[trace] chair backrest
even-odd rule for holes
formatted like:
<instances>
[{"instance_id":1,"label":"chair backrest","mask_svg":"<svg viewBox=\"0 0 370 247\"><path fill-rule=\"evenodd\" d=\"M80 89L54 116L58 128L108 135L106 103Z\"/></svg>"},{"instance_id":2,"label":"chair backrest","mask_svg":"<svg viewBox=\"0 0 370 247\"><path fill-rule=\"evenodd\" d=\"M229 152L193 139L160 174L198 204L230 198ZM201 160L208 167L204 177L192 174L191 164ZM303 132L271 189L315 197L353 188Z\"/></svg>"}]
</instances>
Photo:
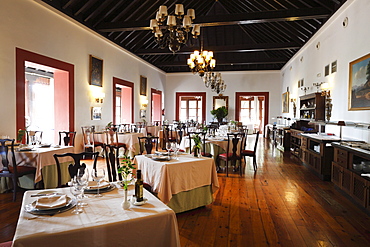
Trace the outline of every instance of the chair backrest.
<instances>
[{"instance_id":1,"label":"chair backrest","mask_svg":"<svg viewBox=\"0 0 370 247\"><path fill-rule=\"evenodd\" d=\"M153 124L156 126L160 126L160 121L153 121Z\"/></svg>"},{"instance_id":2,"label":"chair backrest","mask_svg":"<svg viewBox=\"0 0 370 247\"><path fill-rule=\"evenodd\" d=\"M72 131L59 131L59 145L62 145L62 142L64 146L74 146L74 144L76 132Z\"/></svg>"},{"instance_id":3,"label":"chair backrest","mask_svg":"<svg viewBox=\"0 0 370 247\"><path fill-rule=\"evenodd\" d=\"M106 144L117 144L118 142L118 131L111 130L107 130L105 133L106 137Z\"/></svg>"},{"instance_id":4,"label":"chair backrest","mask_svg":"<svg viewBox=\"0 0 370 247\"><path fill-rule=\"evenodd\" d=\"M258 141L259 139L259 133L260 135L259 131L257 131L256 136L256 138L253 151L255 152L253 153L256 153Z\"/></svg>"},{"instance_id":5,"label":"chair backrest","mask_svg":"<svg viewBox=\"0 0 370 247\"><path fill-rule=\"evenodd\" d=\"M74 163L72 163L68 166L68 170L70 178L72 178L77 175L77 173L78 169L85 168L87 164L83 163L81 165L81 160L88 159L93 159L93 169L96 169L97 159L99 155L99 152L92 153L90 152L84 152L80 153L74 153L54 154L53 156L55 160L57 168L58 180L57 186L60 187L62 186L61 177L61 168L60 163L61 165L59 158L66 157L72 157Z\"/></svg>"},{"instance_id":6,"label":"chair backrest","mask_svg":"<svg viewBox=\"0 0 370 247\"><path fill-rule=\"evenodd\" d=\"M206 153L206 144L205 146L206 142L205 144L206 139L207 131L203 131L198 133L201 138L202 142L202 147L203 151L201 152Z\"/></svg>"},{"instance_id":7,"label":"chair backrest","mask_svg":"<svg viewBox=\"0 0 370 247\"><path fill-rule=\"evenodd\" d=\"M178 144L180 144L182 140L182 138L186 133L186 124L182 123L179 123L177 126L176 131L177 129L177 140Z\"/></svg>"},{"instance_id":8,"label":"chair backrest","mask_svg":"<svg viewBox=\"0 0 370 247\"><path fill-rule=\"evenodd\" d=\"M42 137L43 131L26 131L26 135L27 139L26 140L28 145L36 145L38 143L40 144L42 141Z\"/></svg>"},{"instance_id":9,"label":"chair backrest","mask_svg":"<svg viewBox=\"0 0 370 247\"><path fill-rule=\"evenodd\" d=\"M118 158L116 155L119 151L119 147L114 145L110 145L108 144L104 146L105 151L106 163L108 180L111 182L113 182L119 180L121 181L122 180L122 176L119 172L118 174L118 168L120 167ZM118 175L118 180L117 178Z\"/></svg>"},{"instance_id":10,"label":"chair backrest","mask_svg":"<svg viewBox=\"0 0 370 247\"><path fill-rule=\"evenodd\" d=\"M131 132L131 124L121 124L121 128L120 131L123 132Z\"/></svg>"},{"instance_id":11,"label":"chair backrest","mask_svg":"<svg viewBox=\"0 0 370 247\"><path fill-rule=\"evenodd\" d=\"M230 155L228 155L228 159L230 160L234 160L241 159L240 152L242 146L239 146L240 147L238 151L238 148L239 142L241 143L240 145L244 143L245 133L227 133L228 140L227 147L227 153L231 153L231 157Z\"/></svg>"},{"instance_id":12,"label":"chair backrest","mask_svg":"<svg viewBox=\"0 0 370 247\"><path fill-rule=\"evenodd\" d=\"M91 126L83 126L81 127L82 131L84 144L85 147L90 146L94 147L93 146L94 144L93 136L94 128Z\"/></svg>"},{"instance_id":13,"label":"chair backrest","mask_svg":"<svg viewBox=\"0 0 370 247\"><path fill-rule=\"evenodd\" d=\"M149 137L138 137L139 144L140 148L140 154L143 154L145 150L147 154L151 154L151 152L153 148L153 143L155 146L156 151L158 151L158 145L159 137L155 137L151 136Z\"/></svg>"},{"instance_id":14,"label":"chair backrest","mask_svg":"<svg viewBox=\"0 0 370 247\"><path fill-rule=\"evenodd\" d=\"M4 176L7 176L7 174L11 175L11 171L9 168L10 163L8 159L9 157L9 148L10 150L12 160L12 164L16 164L14 150L14 143L15 139L0 139L0 151L1 159L3 167L1 174ZM16 174L17 174L17 166L15 165L13 165L13 173Z\"/></svg>"}]
</instances>

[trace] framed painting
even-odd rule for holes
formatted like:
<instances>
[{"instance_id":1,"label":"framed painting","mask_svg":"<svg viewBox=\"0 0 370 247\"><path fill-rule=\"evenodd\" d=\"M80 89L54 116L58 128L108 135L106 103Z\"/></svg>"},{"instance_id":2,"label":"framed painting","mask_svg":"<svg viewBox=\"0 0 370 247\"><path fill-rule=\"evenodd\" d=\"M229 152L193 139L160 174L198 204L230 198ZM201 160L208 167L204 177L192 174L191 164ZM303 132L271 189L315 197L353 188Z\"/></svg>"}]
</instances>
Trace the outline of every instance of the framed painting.
<instances>
[{"instance_id":1,"label":"framed painting","mask_svg":"<svg viewBox=\"0 0 370 247\"><path fill-rule=\"evenodd\" d=\"M140 76L140 95L146 96L147 86L147 78L143 76Z\"/></svg>"},{"instance_id":2,"label":"framed painting","mask_svg":"<svg viewBox=\"0 0 370 247\"><path fill-rule=\"evenodd\" d=\"M350 62L349 71L349 87L348 91L349 99L349 106L348 108L350 111L355 110L370 110L370 53L358 59Z\"/></svg>"},{"instance_id":3,"label":"framed painting","mask_svg":"<svg viewBox=\"0 0 370 247\"><path fill-rule=\"evenodd\" d=\"M146 117L146 110L144 109L140 109L140 118L145 119Z\"/></svg>"},{"instance_id":4,"label":"framed painting","mask_svg":"<svg viewBox=\"0 0 370 247\"><path fill-rule=\"evenodd\" d=\"M93 85L102 87L103 77L103 60L94 56L90 55L90 85Z\"/></svg>"},{"instance_id":5,"label":"framed painting","mask_svg":"<svg viewBox=\"0 0 370 247\"><path fill-rule=\"evenodd\" d=\"M101 120L102 108L103 107L92 107L91 110L91 119L94 120Z\"/></svg>"},{"instance_id":6,"label":"framed painting","mask_svg":"<svg viewBox=\"0 0 370 247\"><path fill-rule=\"evenodd\" d=\"M286 92L282 94L282 113L289 113L289 92Z\"/></svg>"}]
</instances>

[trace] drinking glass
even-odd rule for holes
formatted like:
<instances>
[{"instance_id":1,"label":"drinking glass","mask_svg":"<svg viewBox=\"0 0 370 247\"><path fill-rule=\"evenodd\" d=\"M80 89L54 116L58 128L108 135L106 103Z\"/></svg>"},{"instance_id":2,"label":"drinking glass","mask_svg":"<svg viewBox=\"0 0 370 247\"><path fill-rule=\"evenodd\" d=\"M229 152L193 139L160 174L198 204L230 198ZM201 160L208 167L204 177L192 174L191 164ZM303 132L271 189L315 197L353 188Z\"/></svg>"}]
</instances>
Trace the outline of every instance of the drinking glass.
<instances>
[{"instance_id":1,"label":"drinking glass","mask_svg":"<svg viewBox=\"0 0 370 247\"><path fill-rule=\"evenodd\" d=\"M76 208L72 211L70 212L73 214L78 214L83 213L83 211L80 207L80 202L79 204L80 198L80 196L82 192L82 187L78 185L78 184L74 179L74 181L71 187L70 186L70 191L72 195L76 197L77 203Z\"/></svg>"},{"instance_id":2,"label":"drinking glass","mask_svg":"<svg viewBox=\"0 0 370 247\"><path fill-rule=\"evenodd\" d=\"M179 147L179 143L178 145L175 141L173 144L172 142L171 149L173 150L175 157L176 160L178 160L178 155Z\"/></svg>"},{"instance_id":3,"label":"drinking glass","mask_svg":"<svg viewBox=\"0 0 370 247\"><path fill-rule=\"evenodd\" d=\"M84 194L84 190L87 188L89 179L89 172L87 167L82 167L77 170L76 180L78 184L82 187L81 200L80 206L84 207L88 205L85 201L84 203L83 201L84 198L88 198L88 196Z\"/></svg>"},{"instance_id":4,"label":"drinking glass","mask_svg":"<svg viewBox=\"0 0 370 247\"><path fill-rule=\"evenodd\" d=\"M168 141L166 144L166 148L169 154L170 154L171 146L171 142Z\"/></svg>"},{"instance_id":5,"label":"drinking glass","mask_svg":"<svg viewBox=\"0 0 370 247\"><path fill-rule=\"evenodd\" d=\"M105 170L102 168L98 168L96 169L92 169L92 173L91 174L94 181L96 181L98 186L97 193L95 196L96 197L102 197L102 194L99 193L100 183L104 178L105 176Z\"/></svg>"}]
</instances>

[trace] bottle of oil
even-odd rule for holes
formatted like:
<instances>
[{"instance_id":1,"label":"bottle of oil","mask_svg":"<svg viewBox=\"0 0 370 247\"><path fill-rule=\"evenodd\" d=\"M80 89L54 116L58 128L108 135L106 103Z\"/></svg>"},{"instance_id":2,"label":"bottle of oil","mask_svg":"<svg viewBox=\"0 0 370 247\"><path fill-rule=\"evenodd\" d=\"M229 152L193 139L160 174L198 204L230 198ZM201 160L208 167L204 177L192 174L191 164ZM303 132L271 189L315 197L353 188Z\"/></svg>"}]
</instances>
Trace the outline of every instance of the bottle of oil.
<instances>
[{"instance_id":1,"label":"bottle of oil","mask_svg":"<svg viewBox=\"0 0 370 247\"><path fill-rule=\"evenodd\" d=\"M138 202L142 202L143 200L143 182L141 174L141 170L137 170L137 179L135 183L135 191L136 201Z\"/></svg>"}]
</instances>

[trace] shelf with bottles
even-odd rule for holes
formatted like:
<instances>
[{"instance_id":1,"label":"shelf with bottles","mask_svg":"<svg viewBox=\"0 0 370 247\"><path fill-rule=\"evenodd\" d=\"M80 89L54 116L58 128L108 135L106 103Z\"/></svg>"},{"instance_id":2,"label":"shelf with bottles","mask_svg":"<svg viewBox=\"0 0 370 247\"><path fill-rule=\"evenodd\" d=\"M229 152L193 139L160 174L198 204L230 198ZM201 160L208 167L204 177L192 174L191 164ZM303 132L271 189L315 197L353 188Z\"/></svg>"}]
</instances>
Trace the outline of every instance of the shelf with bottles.
<instances>
[{"instance_id":1,"label":"shelf with bottles","mask_svg":"<svg viewBox=\"0 0 370 247\"><path fill-rule=\"evenodd\" d=\"M300 97L300 109L299 113L301 119L320 120L325 120L325 97L320 95L322 94L320 93L314 93L306 95Z\"/></svg>"}]
</instances>

